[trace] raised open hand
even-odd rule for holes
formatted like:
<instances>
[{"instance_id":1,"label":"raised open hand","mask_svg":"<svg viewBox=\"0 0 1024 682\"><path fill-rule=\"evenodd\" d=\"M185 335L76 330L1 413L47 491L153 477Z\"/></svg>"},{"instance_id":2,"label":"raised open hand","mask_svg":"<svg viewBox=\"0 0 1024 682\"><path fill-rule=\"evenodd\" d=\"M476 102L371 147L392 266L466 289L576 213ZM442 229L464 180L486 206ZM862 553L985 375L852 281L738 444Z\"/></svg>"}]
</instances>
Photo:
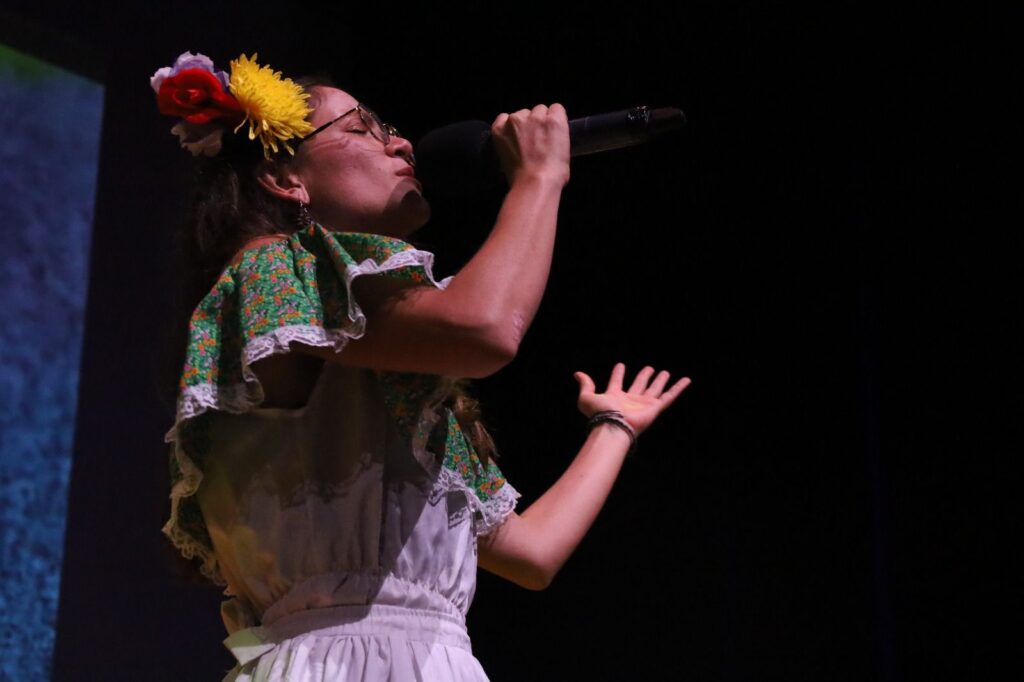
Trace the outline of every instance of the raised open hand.
<instances>
[{"instance_id":1,"label":"raised open hand","mask_svg":"<svg viewBox=\"0 0 1024 682\"><path fill-rule=\"evenodd\" d=\"M589 417L598 411L618 410L638 435L648 428L655 420L692 381L687 377L679 379L668 390L664 390L670 375L665 369L658 373L653 382L649 383L656 370L650 366L645 366L637 375L628 390L623 390L623 380L626 366L620 362L613 367L607 388L604 393L596 393L593 380L584 372L575 372L574 376L580 384L578 407L585 416Z\"/></svg>"}]
</instances>

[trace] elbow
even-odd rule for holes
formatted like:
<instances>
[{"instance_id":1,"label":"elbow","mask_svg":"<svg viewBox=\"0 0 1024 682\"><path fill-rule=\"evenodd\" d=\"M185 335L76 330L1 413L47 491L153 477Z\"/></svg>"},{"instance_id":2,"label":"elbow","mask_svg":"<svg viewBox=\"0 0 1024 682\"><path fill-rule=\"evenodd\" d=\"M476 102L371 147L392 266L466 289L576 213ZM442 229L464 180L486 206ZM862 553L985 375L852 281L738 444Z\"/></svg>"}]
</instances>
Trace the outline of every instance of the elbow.
<instances>
[{"instance_id":1,"label":"elbow","mask_svg":"<svg viewBox=\"0 0 1024 682\"><path fill-rule=\"evenodd\" d=\"M533 591L543 591L550 587L560 567L553 566L543 562L538 562L529 563L529 568L525 570L521 576L521 580L519 584L526 589Z\"/></svg>"},{"instance_id":2,"label":"elbow","mask_svg":"<svg viewBox=\"0 0 1024 682\"><path fill-rule=\"evenodd\" d=\"M528 320L521 314L517 312L492 317L485 325L485 337L489 346L500 364L499 369L510 363L516 356L529 324Z\"/></svg>"},{"instance_id":3,"label":"elbow","mask_svg":"<svg viewBox=\"0 0 1024 682\"><path fill-rule=\"evenodd\" d=\"M512 362L515 357L518 350L518 346L510 346L503 344L489 345L489 362L485 370L484 377L489 376L496 373Z\"/></svg>"},{"instance_id":4,"label":"elbow","mask_svg":"<svg viewBox=\"0 0 1024 682\"><path fill-rule=\"evenodd\" d=\"M512 362L517 355L525 328L520 317L512 316L508 318L493 318L473 326L473 351L478 360L472 374L466 374L471 378L483 378L494 374Z\"/></svg>"},{"instance_id":5,"label":"elbow","mask_svg":"<svg viewBox=\"0 0 1024 682\"><path fill-rule=\"evenodd\" d=\"M510 353L506 348L488 341L475 342L467 351L460 363L460 375L470 379L479 379L488 377L496 373L510 363L514 357L514 352ZM474 357L474 361L470 362L465 361L470 357Z\"/></svg>"},{"instance_id":6,"label":"elbow","mask_svg":"<svg viewBox=\"0 0 1024 682\"><path fill-rule=\"evenodd\" d=\"M542 591L548 589L554 576L537 567L536 569L530 570L519 576L518 585L523 588L532 591Z\"/></svg>"}]
</instances>

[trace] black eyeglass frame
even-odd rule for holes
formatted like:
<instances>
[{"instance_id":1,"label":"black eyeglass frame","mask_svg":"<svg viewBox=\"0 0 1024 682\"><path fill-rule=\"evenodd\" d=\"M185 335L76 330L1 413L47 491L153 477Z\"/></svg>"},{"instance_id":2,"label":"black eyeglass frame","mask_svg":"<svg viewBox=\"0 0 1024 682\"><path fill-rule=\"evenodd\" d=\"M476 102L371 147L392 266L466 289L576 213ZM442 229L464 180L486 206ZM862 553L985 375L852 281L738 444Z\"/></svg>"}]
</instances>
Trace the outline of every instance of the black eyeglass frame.
<instances>
[{"instance_id":1,"label":"black eyeglass frame","mask_svg":"<svg viewBox=\"0 0 1024 682\"><path fill-rule=\"evenodd\" d=\"M354 112L358 111L363 124L374 138L386 145L390 142L391 137L400 137L398 130L389 124L384 123L377 114L361 103L357 103L356 106L317 128L296 143L296 147L323 131L338 121ZM379 133L375 132L375 126Z\"/></svg>"}]
</instances>

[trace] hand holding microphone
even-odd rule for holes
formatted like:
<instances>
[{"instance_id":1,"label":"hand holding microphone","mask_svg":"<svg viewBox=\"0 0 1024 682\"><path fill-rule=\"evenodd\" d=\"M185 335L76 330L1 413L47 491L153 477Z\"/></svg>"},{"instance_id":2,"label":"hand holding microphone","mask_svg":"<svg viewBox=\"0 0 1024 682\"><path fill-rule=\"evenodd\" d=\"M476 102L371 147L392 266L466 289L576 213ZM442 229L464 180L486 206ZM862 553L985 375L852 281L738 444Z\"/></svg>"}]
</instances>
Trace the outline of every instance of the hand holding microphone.
<instances>
[{"instance_id":1,"label":"hand holding microphone","mask_svg":"<svg viewBox=\"0 0 1024 682\"><path fill-rule=\"evenodd\" d=\"M565 110L559 103L547 107L539 105L532 110L521 110L513 114L500 114L492 125L478 120L451 124L427 133L417 144L417 174L423 181L426 192L457 195L498 187L502 178L501 170L510 184L520 169L516 168L520 161L528 168L548 163L559 164L555 159L564 158L564 139L556 131L565 119ZM569 157L575 157L645 143L657 135L683 127L686 122L685 114L678 108L651 108L641 106L630 109L568 120ZM520 137L525 144L523 156L517 156ZM568 182L567 159L564 178Z\"/></svg>"},{"instance_id":2,"label":"hand holding microphone","mask_svg":"<svg viewBox=\"0 0 1024 682\"><path fill-rule=\"evenodd\" d=\"M498 163L510 186L523 177L533 177L552 181L563 187L569 180L570 141L568 120L564 107L556 103L550 106L538 105L531 110L523 109L512 114L503 113L498 116L490 127L490 140L498 159Z\"/></svg>"}]
</instances>

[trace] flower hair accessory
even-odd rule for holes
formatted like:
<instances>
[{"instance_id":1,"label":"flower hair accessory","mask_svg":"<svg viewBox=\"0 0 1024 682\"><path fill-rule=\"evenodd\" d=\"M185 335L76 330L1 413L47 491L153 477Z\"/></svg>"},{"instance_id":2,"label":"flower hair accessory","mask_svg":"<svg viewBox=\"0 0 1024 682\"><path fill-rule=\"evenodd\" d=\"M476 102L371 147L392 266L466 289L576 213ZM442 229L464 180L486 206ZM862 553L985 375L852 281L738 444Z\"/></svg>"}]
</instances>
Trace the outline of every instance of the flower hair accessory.
<instances>
[{"instance_id":1,"label":"flower hair accessory","mask_svg":"<svg viewBox=\"0 0 1024 682\"><path fill-rule=\"evenodd\" d=\"M311 112L306 102L309 96L301 87L267 66L259 66L255 52L251 58L244 55L230 62L231 74L216 70L212 61L205 55L186 52L177 58L173 66L159 69L150 80L161 113L182 118L171 130L194 156L214 156L220 152L225 127L232 126L236 134L248 121L250 140L259 139L267 160L282 147L293 155L295 153L288 140L302 138L315 129L307 120Z\"/></svg>"}]
</instances>

